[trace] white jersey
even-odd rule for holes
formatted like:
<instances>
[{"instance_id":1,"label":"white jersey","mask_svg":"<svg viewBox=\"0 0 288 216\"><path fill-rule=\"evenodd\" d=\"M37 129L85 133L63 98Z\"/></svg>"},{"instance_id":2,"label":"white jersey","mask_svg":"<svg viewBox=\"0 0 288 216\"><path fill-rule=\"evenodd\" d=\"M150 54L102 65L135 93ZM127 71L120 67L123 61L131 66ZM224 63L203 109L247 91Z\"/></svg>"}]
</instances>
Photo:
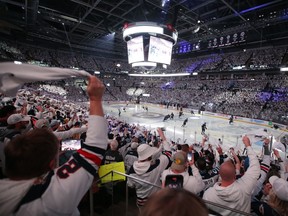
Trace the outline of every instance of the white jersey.
<instances>
[{"instance_id":1,"label":"white jersey","mask_svg":"<svg viewBox=\"0 0 288 216\"><path fill-rule=\"evenodd\" d=\"M90 116L86 140L81 149L71 157L67 163L56 169L49 172L41 178L32 179L20 181L13 181L9 179L0 180L0 215L35 215L39 216L62 215L79 215L79 211L76 209L78 204L89 188L97 171L107 147L107 130L108 128L106 120L102 117L98 116Z\"/></svg>"}]
</instances>

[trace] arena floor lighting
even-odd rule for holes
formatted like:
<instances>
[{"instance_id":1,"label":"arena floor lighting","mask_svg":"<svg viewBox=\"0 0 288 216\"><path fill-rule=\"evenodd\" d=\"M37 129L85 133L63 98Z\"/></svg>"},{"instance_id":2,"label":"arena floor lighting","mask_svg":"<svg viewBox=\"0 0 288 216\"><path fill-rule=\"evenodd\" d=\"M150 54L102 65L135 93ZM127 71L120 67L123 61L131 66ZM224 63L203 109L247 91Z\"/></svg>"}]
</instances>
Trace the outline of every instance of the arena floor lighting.
<instances>
[{"instance_id":1,"label":"arena floor lighting","mask_svg":"<svg viewBox=\"0 0 288 216\"><path fill-rule=\"evenodd\" d=\"M285 71L283 72L288 71L288 67L284 67L280 68L280 71Z\"/></svg>"}]
</instances>

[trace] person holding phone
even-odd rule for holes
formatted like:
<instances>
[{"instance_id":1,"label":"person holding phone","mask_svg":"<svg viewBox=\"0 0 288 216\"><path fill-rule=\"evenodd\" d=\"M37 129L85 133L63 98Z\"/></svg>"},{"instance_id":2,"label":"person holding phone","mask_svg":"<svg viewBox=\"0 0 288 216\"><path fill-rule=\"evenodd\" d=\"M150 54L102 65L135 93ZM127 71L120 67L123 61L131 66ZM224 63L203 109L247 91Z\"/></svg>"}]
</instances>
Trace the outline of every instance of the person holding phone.
<instances>
[{"instance_id":1,"label":"person holding phone","mask_svg":"<svg viewBox=\"0 0 288 216\"><path fill-rule=\"evenodd\" d=\"M163 171L161 178L162 180L162 187L169 187L176 188L173 186L178 185L178 186L182 184L184 189L191 192L195 194L199 193L204 189L205 185L199 172L198 168L194 165L194 161L193 154L191 154L192 158L188 162L187 158L187 154L183 151L179 151L173 155L171 167ZM188 174L188 166L192 167L192 172L193 176ZM181 178L177 178L177 174L181 176ZM170 178L171 175L173 175L173 178ZM180 180L184 182L181 184ZM169 182L166 181L169 180Z\"/></svg>"}]
</instances>

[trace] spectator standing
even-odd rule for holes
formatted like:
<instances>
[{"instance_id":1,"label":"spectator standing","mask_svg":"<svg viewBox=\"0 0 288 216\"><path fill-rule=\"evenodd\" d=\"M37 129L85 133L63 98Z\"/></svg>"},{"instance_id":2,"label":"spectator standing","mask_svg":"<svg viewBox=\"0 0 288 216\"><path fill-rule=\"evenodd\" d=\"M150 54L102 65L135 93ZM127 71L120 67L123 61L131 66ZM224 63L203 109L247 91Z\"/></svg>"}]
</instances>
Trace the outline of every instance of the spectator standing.
<instances>
[{"instance_id":1,"label":"spectator standing","mask_svg":"<svg viewBox=\"0 0 288 216\"><path fill-rule=\"evenodd\" d=\"M187 161L187 155L184 151L179 151L173 155L172 163L171 167L163 171L161 178L162 180L162 187L165 187L165 180L167 175L182 175L183 177L183 188L195 194L197 194L201 192L204 188L204 183L198 169L197 168L194 164L194 160L193 158L189 161ZM188 164L191 167L193 175L189 175L187 167Z\"/></svg>"},{"instance_id":2,"label":"spectator standing","mask_svg":"<svg viewBox=\"0 0 288 216\"><path fill-rule=\"evenodd\" d=\"M160 179L161 174L165 169L169 167L171 154L170 150L170 146L165 137L162 130L158 129L158 133L162 140L163 140L163 144L158 148L163 148L164 152L159 158L155 158L155 160L152 160L154 154L158 154L159 150L156 148L152 147L147 144L141 144L137 149L138 157L138 161L135 162L129 171L129 175L152 183L156 185L161 186ZM137 205L140 209L144 205L149 196L160 189L151 185L136 181L129 177L127 182L128 186L136 189L137 201Z\"/></svg>"},{"instance_id":3,"label":"spectator standing","mask_svg":"<svg viewBox=\"0 0 288 216\"><path fill-rule=\"evenodd\" d=\"M104 90L104 85L95 77L90 76L87 90L90 100L90 113L86 140L81 149L71 157L69 161L60 167L55 169L58 153L59 144L57 138L50 130L44 129L35 129L25 134L15 137L5 148L6 164L6 168L8 179L0 180L0 215L80 215L77 206L81 199L90 187L100 165L104 152L107 147L107 123L103 113L102 102L102 97Z\"/></svg>"},{"instance_id":4,"label":"spectator standing","mask_svg":"<svg viewBox=\"0 0 288 216\"><path fill-rule=\"evenodd\" d=\"M122 156L117 149L118 147L118 141L115 139L113 139L110 144L110 148L105 154L103 159L102 164L107 164L119 162L123 161L123 157Z\"/></svg>"},{"instance_id":5,"label":"spectator standing","mask_svg":"<svg viewBox=\"0 0 288 216\"><path fill-rule=\"evenodd\" d=\"M224 162L220 167L220 173L221 181L216 183L213 187L209 188L203 195L203 199L235 209L248 213L250 213L251 205L251 195L255 186L256 186L257 180L260 174L260 165L256 155L251 146L249 138L246 136L243 137L243 142L246 148L249 159L250 164L248 169L244 175L240 178L236 180L236 171L234 165L229 161ZM237 215L236 213L232 213L228 210L214 206L210 206L211 209L223 215Z\"/></svg>"},{"instance_id":6,"label":"spectator standing","mask_svg":"<svg viewBox=\"0 0 288 216\"><path fill-rule=\"evenodd\" d=\"M134 162L138 160L138 156L137 149L139 145L137 142L133 142L132 144L131 142L131 147L130 149L126 154L124 159L126 171L126 173L129 173L129 171L131 167L134 163Z\"/></svg>"},{"instance_id":7,"label":"spectator standing","mask_svg":"<svg viewBox=\"0 0 288 216\"><path fill-rule=\"evenodd\" d=\"M30 116L19 114L13 114L9 116L7 120L8 125L5 130L1 131L0 140L0 168L2 168L1 179L3 174L4 176L5 174L5 158L4 149L7 144L11 140L15 137L20 134L23 134L28 131L27 130L30 120L31 119Z\"/></svg>"}]
</instances>

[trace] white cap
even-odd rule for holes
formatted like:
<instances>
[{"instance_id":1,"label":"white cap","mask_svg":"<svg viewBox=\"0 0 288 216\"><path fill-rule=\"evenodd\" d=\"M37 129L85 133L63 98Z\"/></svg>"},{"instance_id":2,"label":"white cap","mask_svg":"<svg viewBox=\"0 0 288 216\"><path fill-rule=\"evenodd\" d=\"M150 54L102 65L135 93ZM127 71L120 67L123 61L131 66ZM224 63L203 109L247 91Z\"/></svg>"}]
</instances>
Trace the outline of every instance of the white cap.
<instances>
[{"instance_id":1,"label":"white cap","mask_svg":"<svg viewBox=\"0 0 288 216\"><path fill-rule=\"evenodd\" d=\"M7 122L9 125L13 125L19 122L28 121L30 121L31 117L27 115L19 114L13 114L9 116L7 120Z\"/></svg>"},{"instance_id":2,"label":"white cap","mask_svg":"<svg viewBox=\"0 0 288 216\"><path fill-rule=\"evenodd\" d=\"M155 151L156 153L156 148L152 147L147 144L142 144L137 148L138 156L138 160L141 161L142 161L150 157L154 154Z\"/></svg>"},{"instance_id":3,"label":"white cap","mask_svg":"<svg viewBox=\"0 0 288 216\"><path fill-rule=\"evenodd\" d=\"M278 198L284 201L288 201L288 182L283 179L280 178L276 176L271 176L269 179L269 181L272 186L272 188L274 192Z\"/></svg>"}]
</instances>

